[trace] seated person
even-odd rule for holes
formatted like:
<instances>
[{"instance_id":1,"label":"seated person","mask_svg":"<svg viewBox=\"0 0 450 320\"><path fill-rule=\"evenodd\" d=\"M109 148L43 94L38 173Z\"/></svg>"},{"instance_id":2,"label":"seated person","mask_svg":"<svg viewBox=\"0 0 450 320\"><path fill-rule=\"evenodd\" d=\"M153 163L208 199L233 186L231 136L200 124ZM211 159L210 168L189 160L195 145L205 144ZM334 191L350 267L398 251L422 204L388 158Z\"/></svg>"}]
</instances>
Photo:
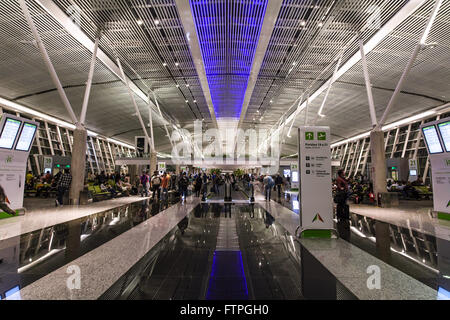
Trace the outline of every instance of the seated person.
<instances>
[{"instance_id":1,"label":"seated person","mask_svg":"<svg viewBox=\"0 0 450 320\"><path fill-rule=\"evenodd\" d=\"M420 196L419 193L409 181L408 181L406 185L404 187L402 191L403 196L406 198L413 198L417 200L420 200Z\"/></svg>"},{"instance_id":2,"label":"seated person","mask_svg":"<svg viewBox=\"0 0 450 320\"><path fill-rule=\"evenodd\" d=\"M111 196L114 197L115 197L117 193L115 189L111 187L107 182L106 186L103 182L100 186L100 188L103 192L107 192L111 193Z\"/></svg>"}]
</instances>

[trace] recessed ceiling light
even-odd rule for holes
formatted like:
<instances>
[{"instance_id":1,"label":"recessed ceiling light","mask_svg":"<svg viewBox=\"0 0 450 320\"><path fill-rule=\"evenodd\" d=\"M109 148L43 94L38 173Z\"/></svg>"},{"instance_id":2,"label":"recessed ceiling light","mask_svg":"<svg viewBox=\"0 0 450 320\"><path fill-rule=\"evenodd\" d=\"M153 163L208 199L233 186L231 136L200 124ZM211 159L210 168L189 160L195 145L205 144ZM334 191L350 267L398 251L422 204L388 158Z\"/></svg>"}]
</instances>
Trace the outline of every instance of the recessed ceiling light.
<instances>
[{"instance_id":1,"label":"recessed ceiling light","mask_svg":"<svg viewBox=\"0 0 450 320\"><path fill-rule=\"evenodd\" d=\"M186 87L189 87L189 84L186 84Z\"/></svg>"},{"instance_id":2,"label":"recessed ceiling light","mask_svg":"<svg viewBox=\"0 0 450 320\"><path fill-rule=\"evenodd\" d=\"M161 22L159 20L154 20L155 25L157 25Z\"/></svg>"},{"instance_id":3,"label":"recessed ceiling light","mask_svg":"<svg viewBox=\"0 0 450 320\"><path fill-rule=\"evenodd\" d=\"M188 103L188 100L185 100L186 103Z\"/></svg>"},{"instance_id":4,"label":"recessed ceiling light","mask_svg":"<svg viewBox=\"0 0 450 320\"><path fill-rule=\"evenodd\" d=\"M143 20L139 19L136 21L138 25L142 25L143 24Z\"/></svg>"},{"instance_id":5,"label":"recessed ceiling light","mask_svg":"<svg viewBox=\"0 0 450 320\"><path fill-rule=\"evenodd\" d=\"M296 62L293 62L292 65L295 66L296 64Z\"/></svg>"},{"instance_id":6,"label":"recessed ceiling light","mask_svg":"<svg viewBox=\"0 0 450 320\"><path fill-rule=\"evenodd\" d=\"M305 24L307 23L303 20L304 21L301 21L300 25L303 26L307 25Z\"/></svg>"},{"instance_id":7,"label":"recessed ceiling light","mask_svg":"<svg viewBox=\"0 0 450 320\"><path fill-rule=\"evenodd\" d=\"M273 103L273 100L270 100L270 103Z\"/></svg>"},{"instance_id":8,"label":"recessed ceiling light","mask_svg":"<svg viewBox=\"0 0 450 320\"><path fill-rule=\"evenodd\" d=\"M163 62L162 66L163 64L163 66L167 66L167 63Z\"/></svg>"},{"instance_id":9,"label":"recessed ceiling light","mask_svg":"<svg viewBox=\"0 0 450 320\"><path fill-rule=\"evenodd\" d=\"M175 62L175 66L179 66L179 63L177 62Z\"/></svg>"},{"instance_id":10,"label":"recessed ceiling light","mask_svg":"<svg viewBox=\"0 0 450 320\"><path fill-rule=\"evenodd\" d=\"M176 84L176 87L179 88L179 86L180 85Z\"/></svg>"},{"instance_id":11,"label":"recessed ceiling light","mask_svg":"<svg viewBox=\"0 0 450 320\"><path fill-rule=\"evenodd\" d=\"M259 113L259 110L257 110L257 113Z\"/></svg>"},{"instance_id":12,"label":"recessed ceiling light","mask_svg":"<svg viewBox=\"0 0 450 320\"><path fill-rule=\"evenodd\" d=\"M323 22L319 22L318 25L318 27L322 27L323 26Z\"/></svg>"}]
</instances>

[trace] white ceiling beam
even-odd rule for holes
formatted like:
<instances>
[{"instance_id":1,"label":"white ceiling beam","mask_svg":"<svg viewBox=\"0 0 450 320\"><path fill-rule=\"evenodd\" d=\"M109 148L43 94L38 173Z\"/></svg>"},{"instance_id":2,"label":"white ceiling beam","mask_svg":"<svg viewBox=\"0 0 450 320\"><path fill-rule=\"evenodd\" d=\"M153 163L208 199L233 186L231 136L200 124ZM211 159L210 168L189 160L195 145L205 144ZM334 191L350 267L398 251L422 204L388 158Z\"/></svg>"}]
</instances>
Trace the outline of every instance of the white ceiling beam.
<instances>
[{"instance_id":1,"label":"white ceiling beam","mask_svg":"<svg viewBox=\"0 0 450 320\"><path fill-rule=\"evenodd\" d=\"M262 26L260 32L259 40L255 52L250 73L249 76L246 90L243 101L238 128L240 128L245 118L250 100L252 96L263 60L269 44L282 3L282 0L268 0L267 6Z\"/></svg>"},{"instance_id":2,"label":"white ceiling beam","mask_svg":"<svg viewBox=\"0 0 450 320\"><path fill-rule=\"evenodd\" d=\"M406 4L385 24L378 30L375 34L364 46L364 51L366 55L369 53L380 43L397 27L428 0L411 0ZM335 77L332 77L322 85L319 89L312 93L309 99L309 103L315 100L321 93L327 89L331 82L336 81L349 70L361 60L361 52L357 51L336 73ZM286 124L293 120L295 115L294 111L287 119L284 124ZM300 111L306 107L306 101L300 106Z\"/></svg>"},{"instance_id":3,"label":"white ceiling beam","mask_svg":"<svg viewBox=\"0 0 450 320\"><path fill-rule=\"evenodd\" d=\"M214 106L213 104L209 86L207 79L206 72L196 30L195 24L191 10L190 6L189 1L185 0L175 0L176 4L176 7L182 23L187 41L193 60L194 64L201 86L210 114L213 124L218 129L218 124L216 118Z\"/></svg>"},{"instance_id":4,"label":"white ceiling beam","mask_svg":"<svg viewBox=\"0 0 450 320\"><path fill-rule=\"evenodd\" d=\"M81 44L92 53L94 52L95 43L77 26L67 14L63 11L51 0L33 0L38 4L49 14L72 36ZM97 54L98 59L118 78L125 83L126 81L122 76L119 68L113 60L109 58L105 52L99 48ZM130 78L126 76L131 90L147 104L150 103L155 109L157 111L156 107L152 101L148 102L148 96L138 87L134 83ZM163 124L169 124L168 120L156 113L156 115Z\"/></svg>"}]
</instances>

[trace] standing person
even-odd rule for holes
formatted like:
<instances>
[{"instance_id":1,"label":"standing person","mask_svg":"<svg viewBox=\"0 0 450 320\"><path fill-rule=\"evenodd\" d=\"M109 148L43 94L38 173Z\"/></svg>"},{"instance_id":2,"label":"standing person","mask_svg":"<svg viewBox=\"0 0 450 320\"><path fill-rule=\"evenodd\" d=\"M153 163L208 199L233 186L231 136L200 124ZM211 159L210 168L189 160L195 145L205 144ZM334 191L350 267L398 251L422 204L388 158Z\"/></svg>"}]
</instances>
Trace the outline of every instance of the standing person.
<instances>
[{"instance_id":1,"label":"standing person","mask_svg":"<svg viewBox=\"0 0 450 320\"><path fill-rule=\"evenodd\" d=\"M184 199L186 199L187 193L187 188L189 184L189 181L187 177L185 172L183 172L180 178L178 183L179 187L180 196Z\"/></svg>"},{"instance_id":2,"label":"standing person","mask_svg":"<svg viewBox=\"0 0 450 320\"><path fill-rule=\"evenodd\" d=\"M271 189L272 189L274 185L274 181L272 177L270 175L266 175L263 179L264 190L265 194L265 200L268 201L266 200L270 201L271 195Z\"/></svg>"},{"instance_id":3,"label":"standing person","mask_svg":"<svg viewBox=\"0 0 450 320\"><path fill-rule=\"evenodd\" d=\"M149 180L148 175L147 175L145 170L144 170L140 178L140 182L142 185L141 193L141 197L143 197L145 192L145 196L148 197L148 184Z\"/></svg>"},{"instance_id":4,"label":"standing person","mask_svg":"<svg viewBox=\"0 0 450 320\"><path fill-rule=\"evenodd\" d=\"M10 208L8 204L9 202L7 198L6 194L2 186L0 184L0 209L4 211L6 213L10 215L16 215L16 212Z\"/></svg>"},{"instance_id":5,"label":"standing person","mask_svg":"<svg viewBox=\"0 0 450 320\"><path fill-rule=\"evenodd\" d=\"M71 184L72 179L72 175L70 173L70 169L65 169L63 174L61 176L57 184L57 188L58 192L57 199L55 200L56 204L56 206L62 206L63 204L63 198L65 193L69 188Z\"/></svg>"},{"instance_id":6,"label":"standing person","mask_svg":"<svg viewBox=\"0 0 450 320\"><path fill-rule=\"evenodd\" d=\"M162 200L165 201L167 200L168 191L169 183L171 178L170 175L165 172L164 172L161 179L161 180Z\"/></svg>"},{"instance_id":7,"label":"standing person","mask_svg":"<svg viewBox=\"0 0 450 320\"><path fill-rule=\"evenodd\" d=\"M152 200L154 200L155 196L155 191L157 194L157 198L159 202L160 199L161 188L160 190L161 183L161 179L158 173L158 171L154 171L153 175L151 179L151 185L153 193L152 196Z\"/></svg>"},{"instance_id":8,"label":"standing person","mask_svg":"<svg viewBox=\"0 0 450 320\"><path fill-rule=\"evenodd\" d=\"M348 196L348 189L349 185L344 173L342 169L338 171L338 176L336 180L336 195L334 200L337 205L336 211L337 219L340 220L349 220L349 208L347 204L346 204Z\"/></svg>"},{"instance_id":9,"label":"standing person","mask_svg":"<svg viewBox=\"0 0 450 320\"><path fill-rule=\"evenodd\" d=\"M275 179L275 183L277 190L279 200L281 197L281 187L283 184L283 179L279 173L278 173Z\"/></svg>"},{"instance_id":10,"label":"standing person","mask_svg":"<svg viewBox=\"0 0 450 320\"><path fill-rule=\"evenodd\" d=\"M195 180L195 191L196 197L199 197L200 196L200 192L202 187L202 181L203 183L202 178L200 174L198 175L197 176Z\"/></svg>"}]
</instances>

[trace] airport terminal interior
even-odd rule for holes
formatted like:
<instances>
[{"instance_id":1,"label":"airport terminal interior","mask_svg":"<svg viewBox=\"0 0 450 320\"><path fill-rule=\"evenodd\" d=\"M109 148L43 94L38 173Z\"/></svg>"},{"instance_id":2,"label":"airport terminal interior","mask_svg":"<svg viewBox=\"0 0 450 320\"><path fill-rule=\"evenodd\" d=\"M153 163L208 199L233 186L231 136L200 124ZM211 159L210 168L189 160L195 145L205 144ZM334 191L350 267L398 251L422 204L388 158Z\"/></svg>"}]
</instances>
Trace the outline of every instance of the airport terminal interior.
<instances>
[{"instance_id":1,"label":"airport terminal interior","mask_svg":"<svg viewBox=\"0 0 450 320\"><path fill-rule=\"evenodd\" d=\"M0 300L177 300L181 301L282 300L450 300L450 0L0 0Z\"/></svg>"}]
</instances>

